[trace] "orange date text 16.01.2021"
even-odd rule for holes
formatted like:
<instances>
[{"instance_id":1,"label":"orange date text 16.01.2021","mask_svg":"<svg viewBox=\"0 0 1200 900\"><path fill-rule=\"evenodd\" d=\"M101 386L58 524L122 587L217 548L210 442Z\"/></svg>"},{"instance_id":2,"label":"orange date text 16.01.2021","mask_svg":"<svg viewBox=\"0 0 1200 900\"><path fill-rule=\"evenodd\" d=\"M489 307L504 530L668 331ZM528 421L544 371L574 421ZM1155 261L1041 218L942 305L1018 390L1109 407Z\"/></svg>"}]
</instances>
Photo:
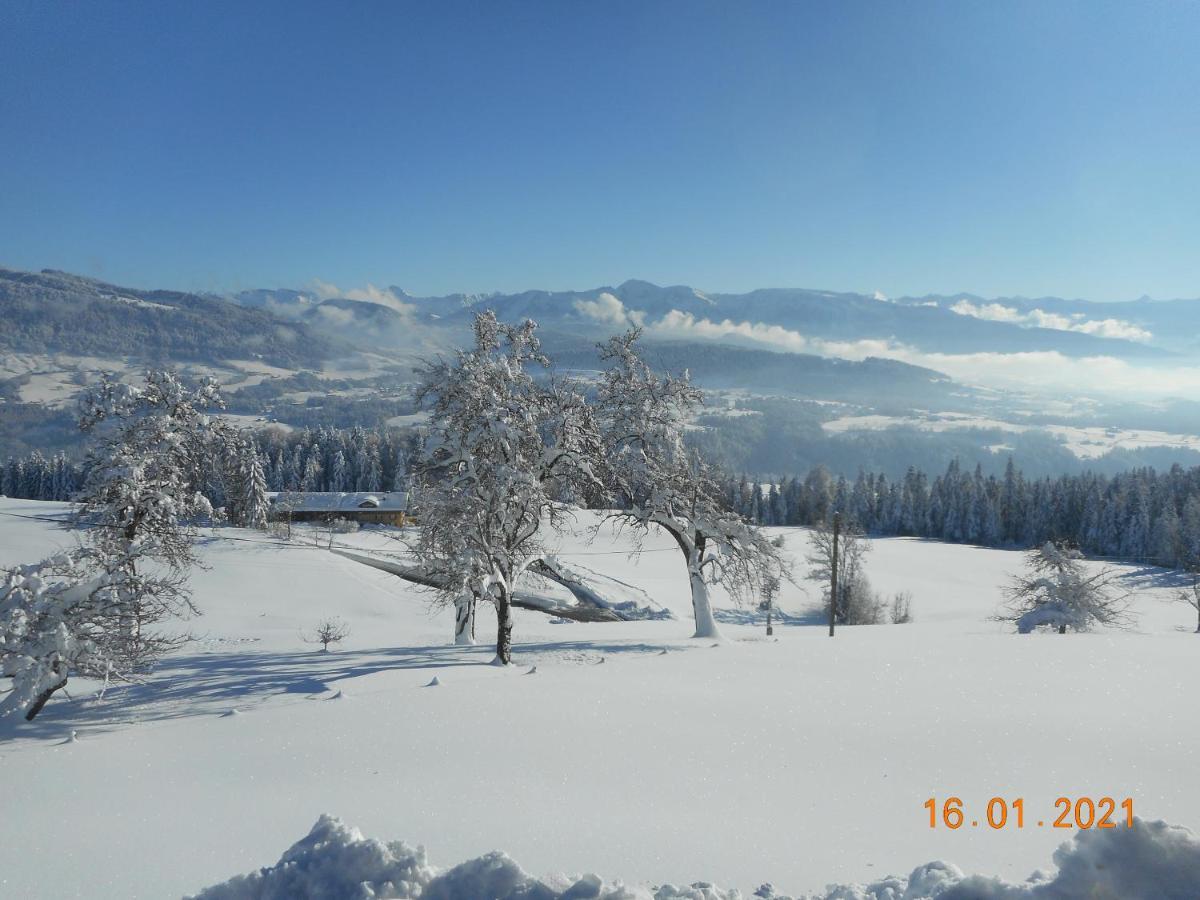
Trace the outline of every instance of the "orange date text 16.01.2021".
<instances>
[{"instance_id":1,"label":"orange date text 16.01.2021","mask_svg":"<svg viewBox=\"0 0 1200 900\"><path fill-rule=\"evenodd\" d=\"M1058 797L1054 803L1054 813L1038 818L1027 816L1024 798L1008 799L994 796L978 811L968 810L961 798L953 796L940 801L932 797L923 804L929 815L929 828L945 827L952 830L964 827L975 828L985 825L993 829L1035 827L1068 828L1072 829L1113 828L1119 825L1133 826L1133 801L1131 797L1119 802L1111 797Z\"/></svg>"}]
</instances>

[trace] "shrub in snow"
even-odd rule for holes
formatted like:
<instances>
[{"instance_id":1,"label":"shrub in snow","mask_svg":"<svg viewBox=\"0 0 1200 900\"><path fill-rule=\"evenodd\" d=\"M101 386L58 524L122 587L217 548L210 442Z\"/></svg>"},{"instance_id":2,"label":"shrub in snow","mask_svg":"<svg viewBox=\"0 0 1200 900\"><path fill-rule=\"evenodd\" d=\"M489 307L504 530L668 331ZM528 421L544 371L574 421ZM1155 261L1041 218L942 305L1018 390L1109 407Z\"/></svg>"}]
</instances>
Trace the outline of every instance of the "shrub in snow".
<instances>
[{"instance_id":1,"label":"shrub in snow","mask_svg":"<svg viewBox=\"0 0 1200 900\"><path fill-rule=\"evenodd\" d=\"M322 816L307 836L286 851L278 863L202 891L191 900L415 900L731 900L742 900L743 893L702 881L690 885L626 886L619 882L610 883L593 874L539 880L528 875L507 855L497 851L442 872L429 863L424 848L371 840L332 817ZM915 868L907 877L891 876L866 884L831 885L811 900L1132 900L1193 900L1200 895L1200 841L1186 829L1135 818L1133 826L1080 831L1053 854L1058 871L1052 876L1039 873L1020 885L985 876L967 876L955 865L938 860ZM791 900L766 883L752 895L765 900Z\"/></svg>"},{"instance_id":2,"label":"shrub in snow","mask_svg":"<svg viewBox=\"0 0 1200 900\"><path fill-rule=\"evenodd\" d=\"M912 605L912 598L910 593L906 592L898 592L893 597L890 612L890 617L893 624L906 624L913 622L913 617L911 609Z\"/></svg>"},{"instance_id":3,"label":"shrub in snow","mask_svg":"<svg viewBox=\"0 0 1200 900\"><path fill-rule=\"evenodd\" d=\"M1008 591L1007 609L997 618L1015 623L1020 634L1030 633L1043 626L1052 628L1064 635L1067 630L1086 631L1096 624L1123 627L1131 624L1127 612L1127 593L1116 590L1117 575L1105 567L1089 575L1079 552L1063 545L1048 542L1028 553L1026 571L1013 579Z\"/></svg>"},{"instance_id":4,"label":"shrub in snow","mask_svg":"<svg viewBox=\"0 0 1200 900\"><path fill-rule=\"evenodd\" d=\"M323 619L317 626L312 635L304 638L307 643L322 643L322 652L327 652L330 643L339 643L350 635L350 627L345 621L337 617Z\"/></svg>"}]
</instances>

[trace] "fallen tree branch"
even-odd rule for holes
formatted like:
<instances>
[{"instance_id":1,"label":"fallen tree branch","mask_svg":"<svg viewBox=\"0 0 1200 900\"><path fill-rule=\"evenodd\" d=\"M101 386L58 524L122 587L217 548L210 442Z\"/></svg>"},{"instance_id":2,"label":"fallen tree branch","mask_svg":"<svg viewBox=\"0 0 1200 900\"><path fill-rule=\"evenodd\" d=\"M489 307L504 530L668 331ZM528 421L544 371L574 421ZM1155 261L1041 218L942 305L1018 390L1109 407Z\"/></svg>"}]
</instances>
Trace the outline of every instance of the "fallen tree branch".
<instances>
[{"instance_id":1,"label":"fallen tree branch","mask_svg":"<svg viewBox=\"0 0 1200 900\"><path fill-rule=\"evenodd\" d=\"M571 584L547 566L544 570L537 570L537 574L566 587L578 601L580 605L564 605L547 598L519 590L514 592L512 603L514 607L530 610L570 620L584 622L603 622L624 621L623 617L613 610L590 604L587 593L577 583ZM364 565L381 570L407 581L425 587L440 589L446 587L442 580L417 568L404 566L398 563L333 548L333 553Z\"/></svg>"}]
</instances>

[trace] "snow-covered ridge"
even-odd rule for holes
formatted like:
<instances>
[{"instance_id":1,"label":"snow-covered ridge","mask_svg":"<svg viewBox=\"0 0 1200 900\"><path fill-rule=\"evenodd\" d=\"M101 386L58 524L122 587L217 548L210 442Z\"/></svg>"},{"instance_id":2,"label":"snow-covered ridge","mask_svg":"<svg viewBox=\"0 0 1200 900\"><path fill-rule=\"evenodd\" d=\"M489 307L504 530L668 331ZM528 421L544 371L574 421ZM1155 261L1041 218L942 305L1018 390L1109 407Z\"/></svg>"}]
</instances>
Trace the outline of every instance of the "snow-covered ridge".
<instances>
[{"instance_id":1,"label":"snow-covered ridge","mask_svg":"<svg viewBox=\"0 0 1200 900\"><path fill-rule=\"evenodd\" d=\"M537 878L528 874L508 855L498 850L443 871L430 862L424 847L365 838L358 830L333 817L323 814L308 835L289 848L276 864L203 890L188 900L332 900L336 898L377 898L381 900L602 900L741 900L745 895L737 888L725 889L703 880L688 884L630 885L591 874ZM1200 841L1186 828L1136 819L1132 827L1081 831L1055 852L1056 874L1035 873L1021 885L985 875L966 875L953 863L937 860L917 867L907 876L891 876L867 883L831 885L810 900L1017 900L1087 898L1135 900L1194 900L1200 890ZM793 900L769 884L761 884L752 896L769 900Z\"/></svg>"}]
</instances>

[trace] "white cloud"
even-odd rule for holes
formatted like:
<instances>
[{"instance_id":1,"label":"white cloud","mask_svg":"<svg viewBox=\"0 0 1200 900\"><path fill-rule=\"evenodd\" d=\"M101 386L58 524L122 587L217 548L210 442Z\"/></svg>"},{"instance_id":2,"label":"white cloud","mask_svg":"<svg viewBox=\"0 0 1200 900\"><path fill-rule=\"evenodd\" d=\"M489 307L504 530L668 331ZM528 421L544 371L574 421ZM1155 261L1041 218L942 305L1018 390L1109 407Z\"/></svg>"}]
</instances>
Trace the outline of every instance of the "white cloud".
<instances>
[{"instance_id":1,"label":"white cloud","mask_svg":"<svg viewBox=\"0 0 1200 900\"><path fill-rule=\"evenodd\" d=\"M982 319L1056 330L1075 331L1107 338L1120 338L1137 341L1148 341L1152 339L1152 333L1130 322L1112 318L1100 320L1086 320L1081 312L1069 316L1048 312L1035 308L1026 313L999 303L976 304L964 299L948 307L955 313Z\"/></svg>"},{"instance_id":2,"label":"white cloud","mask_svg":"<svg viewBox=\"0 0 1200 900\"><path fill-rule=\"evenodd\" d=\"M599 323L606 324L623 325L627 323L628 319L625 307L621 300L610 293L602 293L594 300L576 299L573 304L575 309L584 316Z\"/></svg>"},{"instance_id":3,"label":"white cloud","mask_svg":"<svg viewBox=\"0 0 1200 900\"><path fill-rule=\"evenodd\" d=\"M873 295L873 299L882 302L891 302L889 298L882 292L878 290L875 290Z\"/></svg>"},{"instance_id":4,"label":"white cloud","mask_svg":"<svg viewBox=\"0 0 1200 900\"><path fill-rule=\"evenodd\" d=\"M584 316L602 324L624 327L644 324L645 312L627 309L621 300L611 293L603 292L594 300L576 299L573 304L575 309Z\"/></svg>"},{"instance_id":5,"label":"white cloud","mask_svg":"<svg viewBox=\"0 0 1200 900\"><path fill-rule=\"evenodd\" d=\"M926 352L885 337L845 341L832 341L806 336L795 330L759 322L713 321L674 309L657 322L647 326L647 332L660 336L716 340L737 336L777 350L856 360L877 356L938 370L961 382L1040 393L1100 393L1139 398L1158 398L1193 394L1200 390L1200 367L1141 367L1111 356L1069 357L1055 351L1004 353L988 352L956 354Z\"/></svg>"},{"instance_id":6,"label":"white cloud","mask_svg":"<svg viewBox=\"0 0 1200 900\"><path fill-rule=\"evenodd\" d=\"M813 348L813 342L799 333L780 326L762 323L740 322L736 323L728 319L718 322L703 318L697 319L693 314L672 309L658 322L648 326L648 331L665 336L694 337L713 340L734 336L748 339L797 353L816 353L820 351Z\"/></svg>"},{"instance_id":7,"label":"white cloud","mask_svg":"<svg viewBox=\"0 0 1200 900\"><path fill-rule=\"evenodd\" d=\"M315 278L312 283L314 292L323 300L341 298L382 305L406 315L414 312L414 307L399 294L389 288L379 288L369 283L363 288L342 289L331 283Z\"/></svg>"}]
</instances>

